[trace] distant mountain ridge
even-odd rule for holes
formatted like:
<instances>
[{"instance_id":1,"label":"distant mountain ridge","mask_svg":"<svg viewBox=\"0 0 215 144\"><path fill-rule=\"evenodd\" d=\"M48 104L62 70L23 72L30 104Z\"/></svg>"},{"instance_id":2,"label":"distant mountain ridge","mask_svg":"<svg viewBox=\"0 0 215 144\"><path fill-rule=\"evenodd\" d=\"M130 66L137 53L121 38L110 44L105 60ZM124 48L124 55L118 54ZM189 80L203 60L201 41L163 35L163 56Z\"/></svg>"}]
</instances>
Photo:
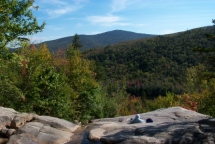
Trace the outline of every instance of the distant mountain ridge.
<instances>
[{"instance_id":1,"label":"distant mountain ridge","mask_svg":"<svg viewBox=\"0 0 215 144\"><path fill-rule=\"evenodd\" d=\"M110 31L99 34L93 35L78 35L82 44L83 45L82 50L87 50L95 48L102 47L118 43L127 41L140 39L143 38L149 38L157 36L155 35L149 34L145 34L137 33L121 30L112 30L114 31ZM42 44L45 43L50 50L51 51L55 51L59 49L63 49L67 48L72 41L73 37L74 36L68 36L70 37L66 37L54 40L42 42Z\"/></svg>"}]
</instances>

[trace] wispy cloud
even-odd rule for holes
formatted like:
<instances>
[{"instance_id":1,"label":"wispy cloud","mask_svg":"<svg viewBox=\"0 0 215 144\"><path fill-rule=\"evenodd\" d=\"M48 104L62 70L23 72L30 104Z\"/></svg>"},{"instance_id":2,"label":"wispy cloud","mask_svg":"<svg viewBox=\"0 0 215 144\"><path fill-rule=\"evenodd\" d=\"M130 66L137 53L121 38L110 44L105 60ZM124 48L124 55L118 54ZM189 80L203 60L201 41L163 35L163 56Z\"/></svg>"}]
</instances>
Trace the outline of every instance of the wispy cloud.
<instances>
[{"instance_id":1,"label":"wispy cloud","mask_svg":"<svg viewBox=\"0 0 215 144\"><path fill-rule=\"evenodd\" d=\"M49 28L48 29L57 31L58 30L62 30L63 28L63 26L57 27L58 26L49 25L45 28Z\"/></svg>"},{"instance_id":2,"label":"wispy cloud","mask_svg":"<svg viewBox=\"0 0 215 144\"><path fill-rule=\"evenodd\" d=\"M95 16L91 16L87 17L87 20L92 23L94 24L98 24L104 26L108 26L119 25L124 26L129 24L127 23L125 23L121 21L122 19L122 18L118 16L110 15L98 16L99 15Z\"/></svg>"},{"instance_id":3,"label":"wispy cloud","mask_svg":"<svg viewBox=\"0 0 215 144\"><path fill-rule=\"evenodd\" d=\"M122 10L134 3L141 1L142 0L112 0L111 9L113 10L110 12L114 13L112 12L117 12Z\"/></svg>"},{"instance_id":4,"label":"wispy cloud","mask_svg":"<svg viewBox=\"0 0 215 144\"><path fill-rule=\"evenodd\" d=\"M60 16L67 13L73 11L71 10L75 10L70 7L63 7L65 8L53 9L47 9L46 11L51 18L59 17Z\"/></svg>"},{"instance_id":5,"label":"wispy cloud","mask_svg":"<svg viewBox=\"0 0 215 144\"><path fill-rule=\"evenodd\" d=\"M136 26L138 27L145 26L145 24L140 23L135 23L127 22L126 18L119 16L118 16L115 14L112 13L117 12L125 9L129 6L130 6L135 3L140 1L142 0L112 0L111 5L110 3L111 8L109 12L107 14L101 15L88 16L86 20L93 24L103 26Z\"/></svg>"},{"instance_id":6,"label":"wispy cloud","mask_svg":"<svg viewBox=\"0 0 215 144\"><path fill-rule=\"evenodd\" d=\"M147 24L137 23L124 22L125 19L121 17L113 15L108 15L100 16L102 15L98 15L96 16L91 16L87 17L87 20L93 24L104 26L136 26L141 27L146 25Z\"/></svg>"},{"instance_id":7,"label":"wispy cloud","mask_svg":"<svg viewBox=\"0 0 215 144\"><path fill-rule=\"evenodd\" d=\"M76 11L84 6L88 0L72 0L68 1L62 0L41 0L41 3L45 5L47 4L48 6L48 8L44 8L44 11L48 14L50 18L56 18L68 13L75 11Z\"/></svg>"},{"instance_id":8,"label":"wispy cloud","mask_svg":"<svg viewBox=\"0 0 215 144\"><path fill-rule=\"evenodd\" d=\"M111 23L118 22L120 19L120 17L111 15L108 15L104 16L90 16L87 18L90 22L95 23Z\"/></svg>"}]
</instances>

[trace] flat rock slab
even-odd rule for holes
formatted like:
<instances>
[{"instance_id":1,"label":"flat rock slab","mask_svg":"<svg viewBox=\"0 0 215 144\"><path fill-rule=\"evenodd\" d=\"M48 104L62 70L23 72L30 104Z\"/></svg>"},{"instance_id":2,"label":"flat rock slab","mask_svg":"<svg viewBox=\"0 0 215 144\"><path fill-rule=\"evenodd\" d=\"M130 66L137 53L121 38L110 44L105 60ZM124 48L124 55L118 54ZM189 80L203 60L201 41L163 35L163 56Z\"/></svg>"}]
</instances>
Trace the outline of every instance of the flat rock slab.
<instances>
[{"instance_id":1,"label":"flat rock slab","mask_svg":"<svg viewBox=\"0 0 215 144\"><path fill-rule=\"evenodd\" d=\"M126 144L135 143L135 144L166 143L170 144L173 143L195 143L199 141L203 143L203 142L208 143L206 142L214 141L215 136L213 132L215 132L214 127L208 127L207 130L199 127L198 121L204 119L208 119L210 116L205 115L192 111L179 107L174 107L170 108L162 109L146 113L140 114L140 117L145 120L150 117L153 121L153 123L143 123L129 124L131 118L135 118L135 115L126 116L113 118L97 119L92 121L92 123L100 125L98 129L91 130L89 133L89 136L92 135L98 139L100 138L100 141L106 144L115 143L121 143ZM98 131L104 132L97 135ZM91 139L91 137L88 138Z\"/></svg>"},{"instance_id":2,"label":"flat rock slab","mask_svg":"<svg viewBox=\"0 0 215 144\"><path fill-rule=\"evenodd\" d=\"M72 137L73 133L56 129L48 125L43 124L38 122L31 122L27 123L22 127L17 130L15 134L16 135L11 136L8 143L14 143L14 140L19 141L26 141L30 138L32 139L29 143L34 142L43 143L47 143L56 144L65 143L71 140L71 135ZM21 135L28 135L28 137L24 137ZM18 138L17 136L18 134ZM28 144L27 142L26 144ZM14 137L16 138L13 138Z\"/></svg>"},{"instance_id":3,"label":"flat rock slab","mask_svg":"<svg viewBox=\"0 0 215 144\"><path fill-rule=\"evenodd\" d=\"M68 121L54 117L46 116L40 116L35 114L21 113L9 108L0 107L0 143L17 144L61 144L66 143L72 140L73 133L76 129L80 127L79 125L76 125Z\"/></svg>"},{"instance_id":4,"label":"flat rock slab","mask_svg":"<svg viewBox=\"0 0 215 144\"><path fill-rule=\"evenodd\" d=\"M19 134L11 136L9 142L8 140L7 144L39 144L42 142L34 141L36 140L32 138L31 135L24 133L20 134Z\"/></svg>"},{"instance_id":5,"label":"flat rock slab","mask_svg":"<svg viewBox=\"0 0 215 144\"><path fill-rule=\"evenodd\" d=\"M63 119L55 118L57 117L43 116L39 116L36 118L36 122L37 121L41 123L49 125L54 128L59 129L63 131L73 132L80 126L73 123L67 121Z\"/></svg>"}]
</instances>

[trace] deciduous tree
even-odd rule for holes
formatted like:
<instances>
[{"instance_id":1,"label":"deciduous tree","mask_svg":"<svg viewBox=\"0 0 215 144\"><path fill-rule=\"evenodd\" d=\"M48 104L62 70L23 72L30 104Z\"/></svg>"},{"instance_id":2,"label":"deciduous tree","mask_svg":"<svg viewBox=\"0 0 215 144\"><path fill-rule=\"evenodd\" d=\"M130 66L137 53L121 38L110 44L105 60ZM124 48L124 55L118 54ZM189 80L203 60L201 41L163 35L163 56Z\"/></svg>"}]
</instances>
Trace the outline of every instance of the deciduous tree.
<instances>
[{"instance_id":1,"label":"deciduous tree","mask_svg":"<svg viewBox=\"0 0 215 144\"><path fill-rule=\"evenodd\" d=\"M45 22L43 22L40 26L38 23L36 17L33 16L32 10L34 9L38 9L38 6L33 6L34 0L0 0L0 49L3 49L7 44L13 40L17 39L20 40L26 40L25 36L40 32L44 28L45 24Z\"/></svg>"}]
</instances>

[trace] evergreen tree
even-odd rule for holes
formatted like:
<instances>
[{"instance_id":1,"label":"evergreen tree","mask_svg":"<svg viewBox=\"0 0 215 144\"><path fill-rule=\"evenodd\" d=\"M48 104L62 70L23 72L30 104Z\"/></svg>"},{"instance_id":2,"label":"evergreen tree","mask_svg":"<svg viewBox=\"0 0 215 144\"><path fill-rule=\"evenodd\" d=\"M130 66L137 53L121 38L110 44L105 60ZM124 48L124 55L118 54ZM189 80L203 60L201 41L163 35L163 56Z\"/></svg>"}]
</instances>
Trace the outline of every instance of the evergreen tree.
<instances>
[{"instance_id":1,"label":"evergreen tree","mask_svg":"<svg viewBox=\"0 0 215 144\"><path fill-rule=\"evenodd\" d=\"M205 58L207 67L206 65L206 67L208 71L203 74L203 77L208 79L213 78L215 78L215 34L213 33L209 33L211 34L206 34L207 39L211 42L211 47L204 48L202 47L198 47L193 50L196 52L208 53L207 54ZM214 29L215 27L215 20L212 20L213 25L214 23Z\"/></svg>"},{"instance_id":2,"label":"evergreen tree","mask_svg":"<svg viewBox=\"0 0 215 144\"><path fill-rule=\"evenodd\" d=\"M80 43L79 36L76 34L75 34L72 41L73 48L76 50L80 49L82 46L81 41Z\"/></svg>"}]
</instances>

